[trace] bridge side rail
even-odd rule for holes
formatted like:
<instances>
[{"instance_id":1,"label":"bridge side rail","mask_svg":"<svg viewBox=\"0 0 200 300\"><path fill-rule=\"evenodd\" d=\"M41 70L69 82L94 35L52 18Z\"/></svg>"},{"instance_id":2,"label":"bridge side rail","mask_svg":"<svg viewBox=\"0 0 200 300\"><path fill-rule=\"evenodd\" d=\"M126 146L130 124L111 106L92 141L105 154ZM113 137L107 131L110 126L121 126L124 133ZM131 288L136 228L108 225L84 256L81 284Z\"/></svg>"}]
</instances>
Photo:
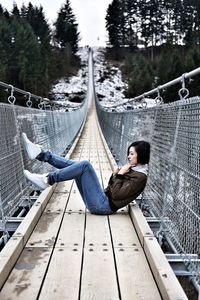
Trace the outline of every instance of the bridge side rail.
<instances>
[{"instance_id":1,"label":"bridge side rail","mask_svg":"<svg viewBox=\"0 0 200 300\"><path fill-rule=\"evenodd\" d=\"M45 148L50 149L55 152L61 154L71 145L79 131L85 116L87 108L87 98L81 107L73 111L63 112L65 111L47 110L37 109L21 107L11 104L0 103L0 180L0 228L4 228L7 219L12 216L22 201L29 196L31 191L30 186L26 181L23 172L24 168L28 169L33 172L37 172L41 173L50 171L48 164L40 164L36 161L30 161L21 147L21 134L23 130L32 141L41 145Z\"/></svg>"},{"instance_id":2,"label":"bridge side rail","mask_svg":"<svg viewBox=\"0 0 200 300\"><path fill-rule=\"evenodd\" d=\"M178 254L183 257L184 262L191 275L195 278L196 282L200 285L200 265L199 260L200 238L200 206L199 201L200 185L200 96L187 99L183 99L169 104L165 104L150 108L146 108L125 112L107 112L99 103L97 98L96 103L98 115L100 125L106 140L115 157L118 164L124 164L126 155L127 147L132 141L145 139L151 143L151 158L149 168L149 173L148 182L144 192L142 202L149 211L151 216L159 221L158 229L156 233L160 240L164 237L169 241L173 252ZM192 256L190 254L196 254L196 259Z\"/></svg>"}]
</instances>

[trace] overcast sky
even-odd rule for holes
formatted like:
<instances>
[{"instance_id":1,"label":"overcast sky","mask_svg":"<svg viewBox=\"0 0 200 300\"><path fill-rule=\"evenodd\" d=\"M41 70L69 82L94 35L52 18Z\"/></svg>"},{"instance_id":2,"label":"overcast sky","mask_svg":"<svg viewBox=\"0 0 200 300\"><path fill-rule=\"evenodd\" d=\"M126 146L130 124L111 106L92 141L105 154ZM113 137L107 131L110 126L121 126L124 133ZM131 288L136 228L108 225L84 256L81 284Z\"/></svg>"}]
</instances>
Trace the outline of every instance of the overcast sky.
<instances>
[{"instance_id":1,"label":"overcast sky","mask_svg":"<svg viewBox=\"0 0 200 300\"><path fill-rule=\"evenodd\" d=\"M106 10L109 4L113 0L71 0L71 6L76 17L77 21L79 25L79 31L81 35L81 39L80 44L82 46L88 45L93 46L105 46L105 42L107 39L107 33L105 27L105 22ZM13 2L17 3L18 8L21 8L23 2L26 6L30 2L34 5L42 5L46 16L50 23L55 20L62 4L65 3L65 0L12 0L0 0L1 5L6 8L10 11L13 6Z\"/></svg>"}]
</instances>

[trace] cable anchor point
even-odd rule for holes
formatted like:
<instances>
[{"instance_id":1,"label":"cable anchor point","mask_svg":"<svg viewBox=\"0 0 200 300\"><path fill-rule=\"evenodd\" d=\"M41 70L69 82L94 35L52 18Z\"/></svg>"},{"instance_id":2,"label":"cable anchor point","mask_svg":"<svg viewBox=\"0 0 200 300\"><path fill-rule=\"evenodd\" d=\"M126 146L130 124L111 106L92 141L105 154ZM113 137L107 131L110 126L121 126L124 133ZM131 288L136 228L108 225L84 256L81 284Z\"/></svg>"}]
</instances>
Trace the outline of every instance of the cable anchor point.
<instances>
[{"instance_id":1,"label":"cable anchor point","mask_svg":"<svg viewBox=\"0 0 200 300\"><path fill-rule=\"evenodd\" d=\"M184 73L182 76L181 80L182 84L182 87L178 92L180 99L181 100L186 99L189 95L189 91L185 86L185 77L187 73Z\"/></svg>"},{"instance_id":2,"label":"cable anchor point","mask_svg":"<svg viewBox=\"0 0 200 300\"><path fill-rule=\"evenodd\" d=\"M146 108L147 107L147 103L145 97L146 96L145 92L142 96L142 102L141 103L143 108Z\"/></svg>"},{"instance_id":3,"label":"cable anchor point","mask_svg":"<svg viewBox=\"0 0 200 300\"><path fill-rule=\"evenodd\" d=\"M15 104L16 98L14 95L14 89L13 85L9 85L9 86L11 89L11 94L8 98L8 102L13 105Z\"/></svg>"},{"instance_id":4,"label":"cable anchor point","mask_svg":"<svg viewBox=\"0 0 200 300\"><path fill-rule=\"evenodd\" d=\"M28 101L26 103L27 107L31 108L33 103L32 102L31 98L31 94L29 91L27 94L28 97Z\"/></svg>"},{"instance_id":5,"label":"cable anchor point","mask_svg":"<svg viewBox=\"0 0 200 300\"><path fill-rule=\"evenodd\" d=\"M161 87L159 85L157 88L157 97L155 99L156 104L159 105L163 104L164 102L162 96L160 95L160 91Z\"/></svg>"}]
</instances>

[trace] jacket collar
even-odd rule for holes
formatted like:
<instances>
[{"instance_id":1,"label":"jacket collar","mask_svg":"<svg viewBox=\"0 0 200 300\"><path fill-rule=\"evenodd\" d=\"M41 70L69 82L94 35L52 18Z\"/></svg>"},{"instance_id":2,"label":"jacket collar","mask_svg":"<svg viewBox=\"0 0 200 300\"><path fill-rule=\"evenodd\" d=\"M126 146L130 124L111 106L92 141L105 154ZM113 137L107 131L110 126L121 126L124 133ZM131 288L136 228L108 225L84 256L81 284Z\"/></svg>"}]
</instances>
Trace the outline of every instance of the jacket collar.
<instances>
[{"instance_id":1,"label":"jacket collar","mask_svg":"<svg viewBox=\"0 0 200 300\"><path fill-rule=\"evenodd\" d=\"M146 175L148 175L148 164L144 164L146 165L138 165L134 167L130 168L134 171L144 173Z\"/></svg>"}]
</instances>

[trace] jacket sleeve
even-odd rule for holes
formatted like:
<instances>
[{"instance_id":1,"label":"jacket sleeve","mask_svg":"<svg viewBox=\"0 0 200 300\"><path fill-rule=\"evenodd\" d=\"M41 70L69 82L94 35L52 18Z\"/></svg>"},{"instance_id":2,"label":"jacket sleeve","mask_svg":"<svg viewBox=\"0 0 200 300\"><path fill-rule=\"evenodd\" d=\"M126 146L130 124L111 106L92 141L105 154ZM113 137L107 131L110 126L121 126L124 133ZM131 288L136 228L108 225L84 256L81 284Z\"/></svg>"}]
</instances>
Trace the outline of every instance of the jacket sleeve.
<instances>
[{"instance_id":1,"label":"jacket sleeve","mask_svg":"<svg viewBox=\"0 0 200 300\"><path fill-rule=\"evenodd\" d=\"M142 192L146 184L146 178L144 177L140 177L134 176L129 180L125 180L125 179L124 175L118 174L114 176L112 184L110 188L110 190L112 197L113 200L119 200L133 196L133 199L135 195Z\"/></svg>"}]
</instances>

